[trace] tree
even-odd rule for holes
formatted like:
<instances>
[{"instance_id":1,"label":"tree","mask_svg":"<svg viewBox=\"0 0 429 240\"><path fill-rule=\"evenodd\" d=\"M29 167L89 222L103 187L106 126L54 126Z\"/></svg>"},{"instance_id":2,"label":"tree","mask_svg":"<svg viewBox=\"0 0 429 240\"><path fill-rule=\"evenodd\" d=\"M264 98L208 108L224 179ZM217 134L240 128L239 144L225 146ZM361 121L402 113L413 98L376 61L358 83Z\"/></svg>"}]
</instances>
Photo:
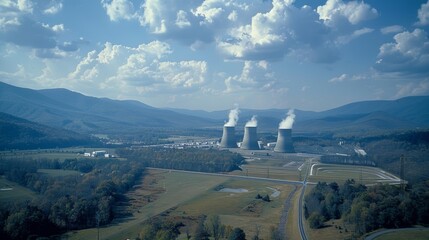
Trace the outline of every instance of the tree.
<instances>
[{"instance_id":1,"label":"tree","mask_svg":"<svg viewBox=\"0 0 429 240\"><path fill-rule=\"evenodd\" d=\"M200 217L199 221L195 230L194 237L195 240L208 240L209 235L204 225L204 217Z\"/></svg>"},{"instance_id":2,"label":"tree","mask_svg":"<svg viewBox=\"0 0 429 240\"><path fill-rule=\"evenodd\" d=\"M240 228L236 227L238 228L234 228L231 234L228 239L231 240L245 240L246 238L244 231Z\"/></svg>"},{"instance_id":3,"label":"tree","mask_svg":"<svg viewBox=\"0 0 429 240\"><path fill-rule=\"evenodd\" d=\"M319 228L323 226L323 216L318 213L314 212L313 212L308 219L310 227L311 228L315 229Z\"/></svg>"},{"instance_id":4,"label":"tree","mask_svg":"<svg viewBox=\"0 0 429 240\"><path fill-rule=\"evenodd\" d=\"M211 236L216 240L217 240L221 237L222 233L222 225L220 221L220 219L218 215L211 215L207 220L207 229Z\"/></svg>"}]
</instances>

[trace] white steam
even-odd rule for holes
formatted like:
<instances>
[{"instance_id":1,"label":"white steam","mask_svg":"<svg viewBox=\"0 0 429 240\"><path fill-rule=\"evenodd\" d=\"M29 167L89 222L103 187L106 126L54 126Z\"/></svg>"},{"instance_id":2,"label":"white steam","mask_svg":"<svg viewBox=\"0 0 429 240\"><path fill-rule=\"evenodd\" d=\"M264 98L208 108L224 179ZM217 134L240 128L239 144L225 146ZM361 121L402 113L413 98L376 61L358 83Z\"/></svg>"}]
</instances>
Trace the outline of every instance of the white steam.
<instances>
[{"instance_id":1,"label":"white steam","mask_svg":"<svg viewBox=\"0 0 429 240\"><path fill-rule=\"evenodd\" d=\"M231 127L237 126L235 125L237 124L239 117L239 112L240 112L237 106L235 109L231 109L229 113L229 114L228 118L229 116L228 122L225 123L224 126Z\"/></svg>"},{"instance_id":2,"label":"white steam","mask_svg":"<svg viewBox=\"0 0 429 240\"><path fill-rule=\"evenodd\" d=\"M257 121L256 117L258 116L255 115L253 116L252 116L251 120L250 120L246 123L245 127L257 127Z\"/></svg>"},{"instance_id":3,"label":"white steam","mask_svg":"<svg viewBox=\"0 0 429 240\"><path fill-rule=\"evenodd\" d=\"M287 114L287 117L280 122L279 127L281 129L292 129L292 128L294 121L296 115L294 113L294 109L290 109Z\"/></svg>"}]
</instances>

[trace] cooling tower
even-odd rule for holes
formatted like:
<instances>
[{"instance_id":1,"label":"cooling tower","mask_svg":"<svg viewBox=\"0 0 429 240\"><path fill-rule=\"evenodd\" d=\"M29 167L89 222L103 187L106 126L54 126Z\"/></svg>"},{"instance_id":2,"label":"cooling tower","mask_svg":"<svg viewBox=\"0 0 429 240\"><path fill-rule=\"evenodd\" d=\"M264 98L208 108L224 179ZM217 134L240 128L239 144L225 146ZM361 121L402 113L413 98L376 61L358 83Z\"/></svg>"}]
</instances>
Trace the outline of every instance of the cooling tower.
<instances>
[{"instance_id":1,"label":"cooling tower","mask_svg":"<svg viewBox=\"0 0 429 240\"><path fill-rule=\"evenodd\" d=\"M245 127L244 135L242 144L241 145L241 149L254 150L259 150L258 140L257 135L257 127Z\"/></svg>"},{"instance_id":2,"label":"cooling tower","mask_svg":"<svg viewBox=\"0 0 429 240\"><path fill-rule=\"evenodd\" d=\"M275 153L276 152L290 153L295 152L293 147L291 134L292 130L290 129L278 129L278 136L275 148L274 149Z\"/></svg>"},{"instance_id":3,"label":"cooling tower","mask_svg":"<svg viewBox=\"0 0 429 240\"><path fill-rule=\"evenodd\" d=\"M237 146L236 140L235 137L235 127L233 126L224 126L223 129L223 133L222 138L220 143L220 147L225 148L236 148Z\"/></svg>"}]
</instances>

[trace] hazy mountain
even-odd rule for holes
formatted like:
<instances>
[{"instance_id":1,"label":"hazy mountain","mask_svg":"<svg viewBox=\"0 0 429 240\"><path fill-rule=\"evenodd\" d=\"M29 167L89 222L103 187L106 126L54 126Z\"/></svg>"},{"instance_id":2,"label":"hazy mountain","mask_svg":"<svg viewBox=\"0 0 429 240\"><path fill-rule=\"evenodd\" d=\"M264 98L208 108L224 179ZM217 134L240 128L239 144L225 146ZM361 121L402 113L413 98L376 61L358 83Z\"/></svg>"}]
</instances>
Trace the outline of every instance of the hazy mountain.
<instances>
[{"instance_id":1,"label":"hazy mountain","mask_svg":"<svg viewBox=\"0 0 429 240\"><path fill-rule=\"evenodd\" d=\"M154 108L137 101L125 101L91 97L65 89L34 90L17 87L0 82L0 111L33 121L51 126L61 127L72 130L82 132L104 132L135 131L136 129L150 127L175 127L180 128L201 127L210 126L215 121L196 117L190 116L172 111Z\"/></svg>"},{"instance_id":2,"label":"hazy mountain","mask_svg":"<svg viewBox=\"0 0 429 240\"><path fill-rule=\"evenodd\" d=\"M229 110L215 111L210 112L201 110L173 109L161 109L152 107L140 102L127 100L123 101L104 98L91 97L65 89L34 90L17 87L0 82L0 111L50 126L60 127L84 133L134 133L144 128L203 128L207 127L220 129L222 125L227 119ZM354 131L352 132L379 130L422 128L429 127L429 96L415 96L396 100L370 101L356 102L325 111L318 112L295 110L296 117L294 127L294 132ZM288 109L269 109L265 110L245 109L240 109L240 117L237 127L239 131L253 115L258 115L258 124L260 131L275 131L280 121L286 116Z\"/></svg>"},{"instance_id":3,"label":"hazy mountain","mask_svg":"<svg viewBox=\"0 0 429 240\"><path fill-rule=\"evenodd\" d=\"M47 148L78 146L93 146L99 144L98 140L93 139L88 136L67 130L49 127L4 113L0 112L0 149L24 149Z\"/></svg>"},{"instance_id":4,"label":"hazy mountain","mask_svg":"<svg viewBox=\"0 0 429 240\"><path fill-rule=\"evenodd\" d=\"M318 112L295 110L296 115L294 129L301 132L347 131L351 131L355 132L362 131L370 131L376 129L382 130L401 129L407 129L420 127L424 128L429 126L429 96L415 96L411 97L407 97L396 100L363 101L349 104L325 111ZM254 115L258 116L258 124L262 130L272 130L277 128L278 124L286 115L288 109L274 109L262 110L240 109L240 118L238 126L241 127ZM227 118L229 110L208 112L199 110L197 111L182 109L172 109L172 110L190 115L225 121Z\"/></svg>"}]
</instances>

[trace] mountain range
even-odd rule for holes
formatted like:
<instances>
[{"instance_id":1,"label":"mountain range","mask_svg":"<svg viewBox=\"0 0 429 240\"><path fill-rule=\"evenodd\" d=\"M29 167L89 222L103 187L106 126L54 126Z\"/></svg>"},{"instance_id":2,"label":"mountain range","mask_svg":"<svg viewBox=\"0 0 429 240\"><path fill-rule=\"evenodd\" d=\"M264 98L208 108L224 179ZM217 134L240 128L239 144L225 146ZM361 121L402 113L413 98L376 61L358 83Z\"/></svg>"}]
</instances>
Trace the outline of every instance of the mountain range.
<instances>
[{"instance_id":1,"label":"mountain range","mask_svg":"<svg viewBox=\"0 0 429 240\"><path fill-rule=\"evenodd\" d=\"M163 109L152 107L138 101L126 100L116 100L88 96L65 89L55 89L35 90L13 86L0 81L0 112L8 114L31 121L53 127L66 129L82 133L135 133L146 128L196 129L207 128L215 128L220 129L227 118L229 110L213 111L178 109ZM394 100L381 100L356 102L325 111L318 112L295 109L296 119L294 126L294 132L321 132L338 131L351 132L400 129L429 128L429 96L413 96ZM276 131L279 122L286 116L288 109L270 109L264 110L240 109L240 118L237 128L241 128L252 115L258 115L258 128L262 131Z\"/></svg>"}]
</instances>

